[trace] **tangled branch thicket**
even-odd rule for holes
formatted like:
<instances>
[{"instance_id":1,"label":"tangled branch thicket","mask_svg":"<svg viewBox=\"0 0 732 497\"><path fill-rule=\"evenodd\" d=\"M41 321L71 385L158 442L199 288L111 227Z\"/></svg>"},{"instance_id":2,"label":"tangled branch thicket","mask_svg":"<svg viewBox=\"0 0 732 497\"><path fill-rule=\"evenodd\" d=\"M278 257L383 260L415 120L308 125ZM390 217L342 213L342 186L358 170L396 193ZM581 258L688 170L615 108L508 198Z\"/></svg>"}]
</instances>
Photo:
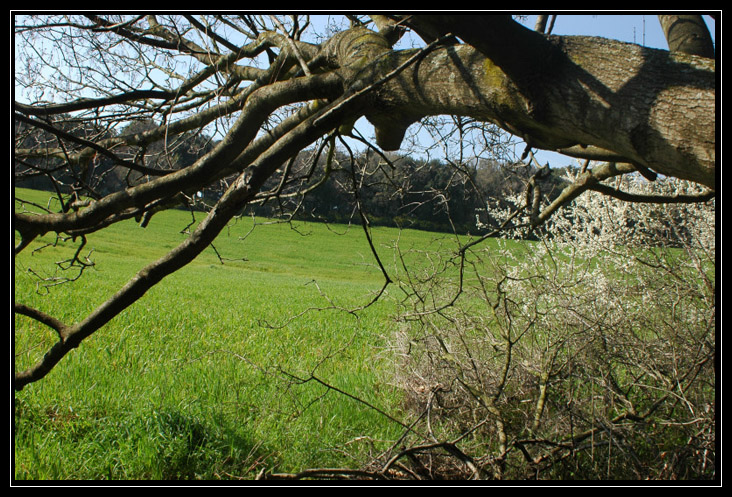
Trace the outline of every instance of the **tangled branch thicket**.
<instances>
[{"instance_id":1,"label":"tangled branch thicket","mask_svg":"<svg viewBox=\"0 0 732 497\"><path fill-rule=\"evenodd\" d=\"M299 215L333 222L358 222L385 279L378 299L392 283L403 291L398 333L390 338L400 360L388 379L403 387L415 415L403 437L362 471L347 474L385 478L712 478L716 476L715 53L674 44L672 53L595 37L544 37L545 23L537 23L538 34L519 25L511 16L347 15L335 24L310 22L310 16L221 15L20 15L15 17L14 179L24 186L54 190L58 206L14 211L15 253L20 254L46 234L78 244L74 256L57 264L58 271L72 269L74 277L36 275L44 287L76 280L94 262L84 255L86 236L134 218L145 229L156 212L181 207L206 211L201 221L185 227L186 238L155 261L144 264L129 281L74 323L17 301L14 311L55 330L58 340L37 361L14 373L16 391L42 379L75 348L122 313L161 281L192 262L229 224L244 213L291 219ZM458 245L447 252L400 253L401 275L387 274L368 231L376 222L450 232ZM588 161L558 196L548 168L525 163L531 149L557 150ZM457 234L473 231L474 207L500 198L480 220L493 227L467 243ZM523 241L498 240L488 235L507 229ZM373 126L374 142L362 136L356 122ZM520 159L511 156L518 136L527 145ZM697 181L699 185L657 178L659 174ZM296 477L323 476L332 470L306 471ZM423 136L432 142L412 159ZM588 169L589 160L611 161Z\"/></svg>"},{"instance_id":2,"label":"tangled branch thicket","mask_svg":"<svg viewBox=\"0 0 732 497\"><path fill-rule=\"evenodd\" d=\"M395 375L407 394L409 407L421 416L425 431L432 440L459 440L462 451L473 456L474 468L463 467L462 477L679 479L716 477L715 316L715 202L672 204L627 203L595 192L583 195L560 211L537 233L539 241L515 243L507 238L471 248L465 255L462 270L449 257L411 274L401 317L402 328L392 342L401 359ZM661 180L652 183L627 177L618 180L618 188L633 194L694 195L698 187L683 181ZM512 209L493 211L507 219Z\"/></svg>"}]
</instances>

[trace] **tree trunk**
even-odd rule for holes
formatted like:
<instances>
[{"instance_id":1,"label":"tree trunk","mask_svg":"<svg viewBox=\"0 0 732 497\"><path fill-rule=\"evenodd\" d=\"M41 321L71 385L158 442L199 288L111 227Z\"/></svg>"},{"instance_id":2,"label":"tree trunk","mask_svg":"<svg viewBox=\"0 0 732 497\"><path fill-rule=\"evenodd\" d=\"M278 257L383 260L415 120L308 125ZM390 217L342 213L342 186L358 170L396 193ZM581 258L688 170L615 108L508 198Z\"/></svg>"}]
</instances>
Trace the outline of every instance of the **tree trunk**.
<instances>
[{"instance_id":1,"label":"tree trunk","mask_svg":"<svg viewBox=\"0 0 732 497\"><path fill-rule=\"evenodd\" d=\"M669 47L670 52L678 52L710 58L715 58L714 46L708 29L701 15L659 15L658 17Z\"/></svg>"}]
</instances>

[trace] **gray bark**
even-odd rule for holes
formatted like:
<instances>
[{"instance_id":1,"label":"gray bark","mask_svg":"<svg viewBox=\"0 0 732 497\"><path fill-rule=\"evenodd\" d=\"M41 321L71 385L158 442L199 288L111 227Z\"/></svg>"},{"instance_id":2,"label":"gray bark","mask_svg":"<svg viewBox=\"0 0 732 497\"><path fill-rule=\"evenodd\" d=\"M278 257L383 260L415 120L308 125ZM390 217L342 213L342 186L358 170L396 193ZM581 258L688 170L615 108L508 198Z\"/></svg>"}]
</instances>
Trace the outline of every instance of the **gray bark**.
<instances>
[{"instance_id":1,"label":"gray bark","mask_svg":"<svg viewBox=\"0 0 732 497\"><path fill-rule=\"evenodd\" d=\"M714 46L709 32L701 15L659 15L658 17L671 52L678 52L710 58L715 58Z\"/></svg>"},{"instance_id":2,"label":"gray bark","mask_svg":"<svg viewBox=\"0 0 732 497\"><path fill-rule=\"evenodd\" d=\"M432 64L422 63L417 70L421 73L402 76L389 98L393 100L411 95L412 102L405 102L404 109L461 114L493 121L539 148L559 150L569 147L592 147L617 154L617 158L665 175L691 180L715 189L716 104L715 97L715 60L697 56L651 49L602 38L543 36L500 16L442 16L436 19L419 15L421 24L455 34L471 45L442 49L431 57Z\"/></svg>"}]
</instances>

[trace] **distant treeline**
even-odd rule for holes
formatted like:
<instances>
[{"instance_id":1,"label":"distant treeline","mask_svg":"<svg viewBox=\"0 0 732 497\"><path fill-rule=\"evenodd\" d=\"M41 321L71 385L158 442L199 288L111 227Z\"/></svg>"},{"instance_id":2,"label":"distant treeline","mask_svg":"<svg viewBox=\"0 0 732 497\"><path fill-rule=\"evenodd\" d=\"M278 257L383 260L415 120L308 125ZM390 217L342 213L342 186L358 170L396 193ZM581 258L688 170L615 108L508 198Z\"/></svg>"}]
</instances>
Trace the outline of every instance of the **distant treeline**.
<instances>
[{"instance_id":1,"label":"distant treeline","mask_svg":"<svg viewBox=\"0 0 732 497\"><path fill-rule=\"evenodd\" d=\"M340 149L336 154L327 180L302 198L295 197L263 203L255 212L267 216L275 216L297 207L295 218L326 221L335 223L360 222L359 206L371 225L395 226L433 231L455 231L462 234L476 231L476 215L482 223L490 225L491 219L487 219L486 206L488 202L494 204L509 194L524 191L526 183L538 169L526 165L504 164L494 161L475 159L468 164L457 164L437 159L427 160L397 153L379 154L369 150L351 156ZM543 190L552 198L559 194L565 184L560 170L554 170L544 180ZM304 153L291 167L293 177L309 168L308 161L314 153ZM325 175L325 166L319 163L311 175L311 183ZM291 189L302 188L294 182Z\"/></svg>"},{"instance_id":2,"label":"distant treeline","mask_svg":"<svg viewBox=\"0 0 732 497\"><path fill-rule=\"evenodd\" d=\"M370 149L356 153L340 146L329 159L327 147L305 150L289 163L281 166L282 174L273 176L263 190L261 201L249 207L258 215L271 217L284 216L335 223L360 222L360 210L371 224L437 231L476 232L476 218L483 224L492 224L486 212L486 204L499 202L509 194L523 191L528 180L538 169L529 165L503 163L497 160L475 159L463 164L437 159L426 160L401 153L380 154ZM46 157L43 150L59 148L57 138L49 133L32 129L17 122L15 127L16 149L38 151L37 156L16 157L14 168L16 186L68 193L74 188L81 194L98 198L139 183L142 174L115 165L108 157L98 155L81 163L71 163L62 156ZM215 146L216 142L203 133L186 133L138 146L114 147L115 156L157 170L175 170L190 165ZM68 133L96 141L121 135L134 134L153 129L159 125L147 120L128 123L121 131L74 128L72 119L60 126ZM198 209L213 204L223 193L232 178L225 178L198 194ZM550 200L560 192L564 184L562 171L555 169L543 179L542 191ZM65 144L65 148L72 150L79 145Z\"/></svg>"}]
</instances>

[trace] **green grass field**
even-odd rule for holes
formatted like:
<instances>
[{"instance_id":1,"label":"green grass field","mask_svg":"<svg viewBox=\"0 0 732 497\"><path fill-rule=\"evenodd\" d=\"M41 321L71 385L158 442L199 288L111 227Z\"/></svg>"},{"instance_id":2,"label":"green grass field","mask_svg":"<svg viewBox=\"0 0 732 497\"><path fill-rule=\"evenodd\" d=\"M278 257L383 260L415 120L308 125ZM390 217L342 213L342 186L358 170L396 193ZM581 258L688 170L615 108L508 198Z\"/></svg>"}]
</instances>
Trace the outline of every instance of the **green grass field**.
<instances>
[{"instance_id":1,"label":"green grass field","mask_svg":"<svg viewBox=\"0 0 732 497\"><path fill-rule=\"evenodd\" d=\"M663 454L679 452L690 469L676 468L670 474L707 476L715 471L709 443L715 438L709 399L714 399L714 263L677 249L642 248L634 252L651 263L625 267L626 259L605 258L598 278L589 278L600 262L557 249L541 263L529 257L537 250L536 242L488 239L466 258L461 281L455 249L467 239L419 231L373 228L373 243L393 282L379 300L358 312L383 288L384 280L361 227L298 222L285 225L243 217L232 224L188 266L169 276L66 356L45 378L14 394L14 479L19 480L99 479L252 479L262 470L287 473L314 468L358 468L393 449L406 430L402 423L428 423L430 435L450 440L456 435L477 454L503 453L489 427L469 440L462 437L466 425L487 417L472 393L501 381L500 411L508 438L520 436L541 417L533 431L550 441L568 430L593 430L595 415L611 423L631 403L639 413L650 409L643 422L617 425L640 458L632 468L625 452L601 450L603 439L543 476L550 478L668 478ZM49 235L35 241L14 259L14 299L72 324L84 318L142 269L184 240L181 230L192 223L189 211L174 210L156 214L146 229L129 220L88 236L80 255L94 262L77 281L60 283L79 274L76 268L64 269L80 243ZM55 341L55 331L16 314L13 346L16 372L36 362ZM476 388L449 390L445 411L420 417L419 388L454 381ZM16 189L15 210L33 210L48 203L49 193ZM533 378L558 360L545 411L538 410L541 385ZM513 451L509 478L531 476L520 451ZM453 301L459 281L464 283L460 302L438 314L422 314ZM687 406L665 390L680 382ZM501 285L508 279L527 283L510 293ZM512 265L529 272L526 277L504 273ZM617 290L616 299L604 300L606 284ZM683 453L693 439L699 451ZM601 391L606 405L595 404ZM500 304L507 312L494 314Z\"/></svg>"},{"instance_id":2,"label":"green grass field","mask_svg":"<svg viewBox=\"0 0 732 497\"><path fill-rule=\"evenodd\" d=\"M220 234L214 245L225 264L210 247L183 270L171 275L68 355L46 378L14 394L14 475L16 479L110 479L251 478L260 470L295 471L310 467L350 466L396 439L404 428L378 412L313 380L313 376L399 418L401 397L388 380L393 359L384 349L384 338L391 333L395 284L379 302L356 314L340 310L366 305L384 281L360 226L333 226L305 223L267 225L244 217ZM60 271L55 263L70 258L79 243L55 243L55 234L36 241L15 258L14 285L15 299L72 323L83 318L142 268L184 240L180 232L191 220L190 211L159 212L144 230L131 220L90 235L82 253L95 263L75 282L49 286L53 278L76 276L76 270ZM56 339L53 331L24 317L15 316L15 371L36 361ZM375 244L391 273L397 264L391 247L398 236L402 246L428 246L436 235L377 227L373 232ZM46 206L50 194L17 189L16 197ZM16 200L16 209L34 209Z\"/></svg>"}]
</instances>

